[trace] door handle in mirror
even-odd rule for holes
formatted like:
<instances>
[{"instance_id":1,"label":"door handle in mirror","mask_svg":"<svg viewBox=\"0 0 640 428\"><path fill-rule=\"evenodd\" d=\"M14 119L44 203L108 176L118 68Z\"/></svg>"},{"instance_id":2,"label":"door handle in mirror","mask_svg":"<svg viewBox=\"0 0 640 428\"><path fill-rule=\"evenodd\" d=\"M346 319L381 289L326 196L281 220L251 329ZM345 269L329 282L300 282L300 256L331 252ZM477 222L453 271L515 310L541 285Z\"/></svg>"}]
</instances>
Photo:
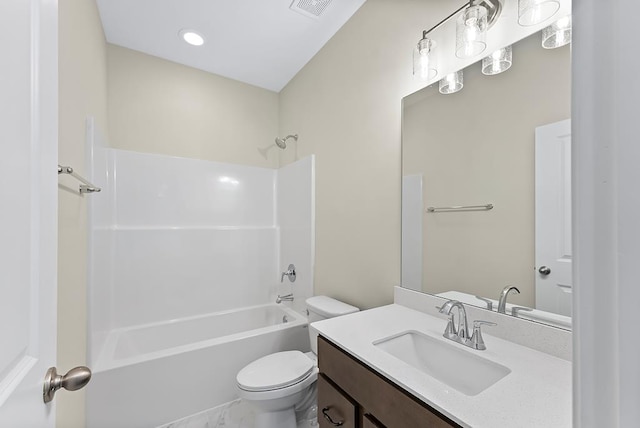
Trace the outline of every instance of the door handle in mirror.
<instances>
[{"instance_id":1,"label":"door handle in mirror","mask_svg":"<svg viewBox=\"0 0 640 428\"><path fill-rule=\"evenodd\" d=\"M549 267L545 266L541 266L538 271L541 275L545 276L550 274L551 273L551 269Z\"/></svg>"},{"instance_id":2,"label":"door handle in mirror","mask_svg":"<svg viewBox=\"0 0 640 428\"><path fill-rule=\"evenodd\" d=\"M88 367L82 366L71 369L66 375L58 375L55 367L49 368L45 376L45 379L43 387L43 399L45 403L52 401L58 389L63 388L69 391L74 391L82 388L90 381L92 373Z\"/></svg>"}]
</instances>

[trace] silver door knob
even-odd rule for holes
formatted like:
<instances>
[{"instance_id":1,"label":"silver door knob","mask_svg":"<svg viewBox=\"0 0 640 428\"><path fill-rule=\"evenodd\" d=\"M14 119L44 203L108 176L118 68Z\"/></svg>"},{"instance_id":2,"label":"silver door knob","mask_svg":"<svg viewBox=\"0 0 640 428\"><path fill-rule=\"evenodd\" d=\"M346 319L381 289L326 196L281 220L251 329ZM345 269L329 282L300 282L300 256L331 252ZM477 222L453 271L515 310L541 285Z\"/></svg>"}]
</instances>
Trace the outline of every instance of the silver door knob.
<instances>
[{"instance_id":1,"label":"silver door knob","mask_svg":"<svg viewBox=\"0 0 640 428\"><path fill-rule=\"evenodd\" d=\"M540 274L545 276L550 274L551 273L551 269L549 267L545 266L541 266L538 271L539 271Z\"/></svg>"},{"instance_id":2,"label":"silver door knob","mask_svg":"<svg viewBox=\"0 0 640 428\"><path fill-rule=\"evenodd\" d=\"M65 375L58 375L55 367L49 368L45 376L45 379L43 387L43 399L45 403L52 401L58 389L63 388L69 391L74 391L82 388L90 381L92 373L90 369L84 366L80 366L72 369Z\"/></svg>"}]
</instances>

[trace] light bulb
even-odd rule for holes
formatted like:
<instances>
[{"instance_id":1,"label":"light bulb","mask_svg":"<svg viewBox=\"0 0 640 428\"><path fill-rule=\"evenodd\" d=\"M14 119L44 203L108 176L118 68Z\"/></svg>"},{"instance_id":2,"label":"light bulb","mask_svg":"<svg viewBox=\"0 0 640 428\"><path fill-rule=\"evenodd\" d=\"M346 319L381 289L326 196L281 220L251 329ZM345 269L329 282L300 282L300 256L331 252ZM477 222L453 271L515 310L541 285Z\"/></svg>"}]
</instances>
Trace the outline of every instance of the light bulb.
<instances>
[{"instance_id":1,"label":"light bulb","mask_svg":"<svg viewBox=\"0 0 640 428\"><path fill-rule=\"evenodd\" d=\"M439 92L442 94L451 94L455 93L459 91L463 88L463 70L458 71L447 75L439 81Z\"/></svg>"},{"instance_id":2,"label":"light bulb","mask_svg":"<svg viewBox=\"0 0 640 428\"><path fill-rule=\"evenodd\" d=\"M436 59L433 50L435 46L435 42L432 40L426 37L426 32L424 32L423 37L417 44L414 50L413 67L413 73L415 78L422 81L426 81L435 78L437 74Z\"/></svg>"},{"instance_id":3,"label":"light bulb","mask_svg":"<svg viewBox=\"0 0 640 428\"><path fill-rule=\"evenodd\" d=\"M482 61L482 73L486 75L493 75L501 73L507 70L511 67L512 63L512 49L511 45L493 52L490 56L484 58Z\"/></svg>"},{"instance_id":4,"label":"light bulb","mask_svg":"<svg viewBox=\"0 0 640 428\"><path fill-rule=\"evenodd\" d=\"M456 28L456 56L459 58L468 58L481 54L486 48L486 34L488 26L487 19L487 9L483 6L478 5L468 7L462 12L457 21Z\"/></svg>"},{"instance_id":5,"label":"light bulb","mask_svg":"<svg viewBox=\"0 0 640 428\"><path fill-rule=\"evenodd\" d=\"M532 26L543 22L547 20L557 13L560 7L560 4L558 0L519 0L518 5L518 23L522 26Z\"/></svg>"},{"instance_id":6,"label":"light bulb","mask_svg":"<svg viewBox=\"0 0 640 428\"><path fill-rule=\"evenodd\" d=\"M572 26L571 16L569 15L560 19L548 27L544 28L542 32L542 47L546 49L554 49L565 45L571 42Z\"/></svg>"}]
</instances>

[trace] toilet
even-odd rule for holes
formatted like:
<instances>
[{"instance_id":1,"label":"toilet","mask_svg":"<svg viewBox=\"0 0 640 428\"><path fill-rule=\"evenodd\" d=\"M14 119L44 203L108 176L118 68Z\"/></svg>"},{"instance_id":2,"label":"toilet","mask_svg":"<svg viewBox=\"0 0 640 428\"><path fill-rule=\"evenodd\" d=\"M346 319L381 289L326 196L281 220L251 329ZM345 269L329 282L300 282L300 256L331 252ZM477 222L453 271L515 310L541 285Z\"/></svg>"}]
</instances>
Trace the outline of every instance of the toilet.
<instances>
[{"instance_id":1,"label":"toilet","mask_svg":"<svg viewBox=\"0 0 640 428\"><path fill-rule=\"evenodd\" d=\"M285 351L268 355L252 362L239 371L236 378L237 391L240 398L252 405L256 409L255 422L255 428L296 428L296 409L310 406L315 404L316 392L316 381L318 372L317 363L317 332L309 326L309 335L312 352L304 353L300 351ZM326 296L315 296L306 300L309 317L309 323L352 313L360 310L355 307Z\"/></svg>"}]
</instances>

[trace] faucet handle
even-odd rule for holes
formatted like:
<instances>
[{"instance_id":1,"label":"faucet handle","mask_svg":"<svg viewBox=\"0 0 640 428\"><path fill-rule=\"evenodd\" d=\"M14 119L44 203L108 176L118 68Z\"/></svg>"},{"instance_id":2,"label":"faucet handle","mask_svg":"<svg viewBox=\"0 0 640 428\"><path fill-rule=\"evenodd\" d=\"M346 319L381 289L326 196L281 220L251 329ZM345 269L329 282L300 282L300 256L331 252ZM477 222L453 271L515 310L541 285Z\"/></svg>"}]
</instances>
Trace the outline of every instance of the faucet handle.
<instances>
[{"instance_id":1,"label":"faucet handle","mask_svg":"<svg viewBox=\"0 0 640 428\"><path fill-rule=\"evenodd\" d=\"M443 335L445 338L452 339L457 338L458 333L456 330L454 323L454 317L452 313L451 312L448 316L448 322Z\"/></svg>"},{"instance_id":2,"label":"faucet handle","mask_svg":"<svg viewBox=\"0 0 640 428\"><path fill-rule=\"evenodd\" d=\"M488 321L480 320L474 320L473 323L474 329L478 328L478 329L483 325L493 326L497 326L497 323Z\"/></svg>"},{"instance_id":3,"label":"faucet handle","mask_svg":"<svg viewBox=\"0 0 640 428\"><path fill-rule=\"evenodd\" d=\"M483 339L481 331L481 325L493 326L497 326L497 323L493 322L486 321L480 320L475 320L473 323L473 332L472 336L470 340L470 346L474 349L481 350L485 350L486 346Z\"/></svg>"},{"instance_id":4,"label":"faucet handle","mask_svg":"<svg viewBox=\"0 0 640 428\"><path fill-rule=\"evenodd\" d=\"M486 303L486 309L490 310L491 312L493 309L493 301L489 299L477 295L474 297Z\"/></svg>"},{"instance_id":5,"label":"faucet handle","mask_svg":"<svg viewBox=\"0 0 640 428\"><path fill-rule=\"evenodd\" d=\"M281 273L281 284L284 280L285 275L286 276L288 277L290 282L295 282L296 278L296 269L294 265L290 263L287 270Z\"/></svg>"},{"instance_id":6,"label":"faucet handle","mask_svg":"<svg viewBox=\"0 0 640 428\"><path fill-rule=\"evenodd\" d=\"M512 306L512 316L517 317L519 316L519 312L521 311L525 311L529 312L534 310L531 308L518 306L514 306L513 308Z\"/></svg>"},{"instance_id":7,"label":"faucet handle","mask_svg":"<svg viewBox=\"0 0 640 428\"><path fill-rule=\"evenodd\" d=\"M446 338L454 340L457 336L457 332L454 323L454 315L453 313L449 313L447 314L448 318L448 322L443 335ZM443 310L444 305L442 306L435 306L435 307L440 313L444 313Z\"/></svg>"}]
</instances>

